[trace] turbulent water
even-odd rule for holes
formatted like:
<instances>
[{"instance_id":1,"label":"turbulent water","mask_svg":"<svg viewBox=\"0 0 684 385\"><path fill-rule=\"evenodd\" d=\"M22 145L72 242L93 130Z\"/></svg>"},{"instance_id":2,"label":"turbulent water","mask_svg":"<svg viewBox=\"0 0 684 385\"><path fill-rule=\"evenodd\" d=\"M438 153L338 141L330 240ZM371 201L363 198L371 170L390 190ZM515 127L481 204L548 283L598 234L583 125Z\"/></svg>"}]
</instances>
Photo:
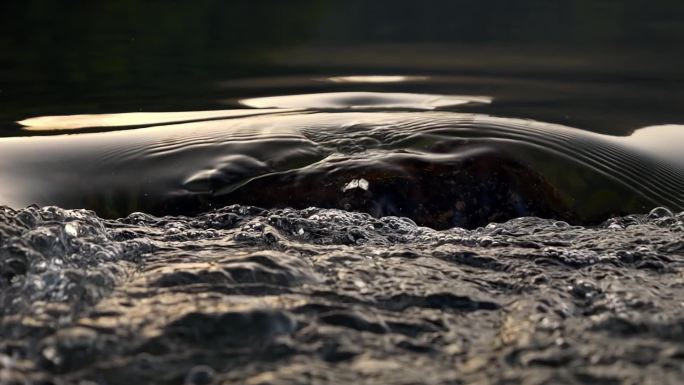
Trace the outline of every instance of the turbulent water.
<instances>
[{"instance_id":1,"label":"turbulent water","mask_svg":"<svg viewBox=\"0 0 684 385\"><path fill-rule=\"evenodd\" d=\"M572 226L565 222L527 217L470 230L458 228L436 231L400 217L374 218L367 214L331 209L265 209L233 205L192 217L133 214L118 220L103 220L90 211L50 207L0 210L1 311L0 382L4 384L40 383L109 384L235 383L258 384L342 383L445 384L678 384L684 374L682 340L684 336L683 276L684 216L659 207L649 214L613 218L597 227Z\"/></svg>"}]
</instances>

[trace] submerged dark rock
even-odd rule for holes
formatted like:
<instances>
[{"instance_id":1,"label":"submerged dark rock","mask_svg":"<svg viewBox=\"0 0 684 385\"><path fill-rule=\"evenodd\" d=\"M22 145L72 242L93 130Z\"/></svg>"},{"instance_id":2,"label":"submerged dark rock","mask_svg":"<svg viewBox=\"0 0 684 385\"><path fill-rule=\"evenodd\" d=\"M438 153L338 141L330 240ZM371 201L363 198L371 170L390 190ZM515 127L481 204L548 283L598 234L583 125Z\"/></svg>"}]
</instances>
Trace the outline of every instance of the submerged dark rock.
<instances>
[{"instance_id":1,"label":"submerged dark rock","mask_svg":"<svg viewBox=\"0 0 684 385\"><path fill-rule=\"evenodd\" d=\"M573 222L579 219L562 200L558 191L539 174L498 150L484 147L454 148L454 155L444 155L438 159L414 154L399 154L387 156L376 162L353 160L337 162L327 166L267 175L250 181L227 194L195 194L185 202L181 199L174 201L174 205L152 210L156 212L169 212L188 213L233 203L279 208L292 207L302 209L309 207L337 208L368 213L375 217L392 216L409 217L419 225L440 229L455 227L475 228L496 221L502 221L522 216L541 216ZM213 190L220 190L221 182L216 182ZM591 221L597 218L584 218Z\"/></svg>"}]
</instances>

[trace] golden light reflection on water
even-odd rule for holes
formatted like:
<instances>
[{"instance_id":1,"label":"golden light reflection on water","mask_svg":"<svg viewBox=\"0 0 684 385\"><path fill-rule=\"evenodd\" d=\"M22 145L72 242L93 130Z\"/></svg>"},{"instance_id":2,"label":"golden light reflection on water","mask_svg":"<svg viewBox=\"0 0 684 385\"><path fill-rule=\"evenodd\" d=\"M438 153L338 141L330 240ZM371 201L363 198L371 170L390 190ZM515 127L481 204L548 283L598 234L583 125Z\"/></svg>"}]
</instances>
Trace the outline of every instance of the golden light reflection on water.
<instances>
[{"instance_id":1,"label":"golden light reflection on water","mask_svg":"<svg viewBox=\"0 0 684 385\"><path fill-rule=\"evenodd\" d=\"M394 75L358 75L356 76L340 76L324 78L324 80L330 81L336 83L390 83L409 82L422 81L430 78L427 76L416 76Z\"/></svg>"},{"instance_id":2,"label":"golden light reflection on water","mask_svg":"<svg viewBox=\"0 0 684 385\"><path fill-rule=\"evenodd\" d=\"M240 117L287 112L304 109L407 109L428 110L472 104L488 104L492 102L492 98L488 96L423 94L413 93L354 92L335 92L263 97L240 100L241 105L255 109L167 112L138 112L107 114L93 114L33 117L16 122L28 131L49 131L72 130L91 128L106 128L160 125L175 123ZM358 81L370 78L374 81L389 81L397 77L372 77L345 77L350 81Z\"/></svg>"},{"instance_id":3,"label":"golden light reflection on water","mask_svg":"<svg viewBox=\"0 0 684 385\"><path fill-rule=\"evenodd\" d=\"M173 123L249 116L292 111L283 109L241 109L235 110L190 111L178 112L143 112L108 114L96 114L35 117L16 122L22 125L24 130L33 131L44 131L73 130L87 128L99 128L156 125Z\"/></svg>"},{"instance_id":4,"label":"golden light reflection on water","mask_svg":"<svg viewBox=\"0 0 684 385\"><path fill-rule=\"evenodd\" d=\"M490 104L494 98L488 96L450 95L409 93L362 92L333 92L329 93L319 93L264 97L244 99L239 102L246 106L256 108L290 108L333 109L407 109L428 110L472 104Z\"/></svg>"},{"instance_id":5,"label":"golden light reflection on water","mask_svg":"<svg viewBox=\"0 0 684 385\"><path fill-rule=\"evenodd\" d=\"M675 162L684 167L684 125L678 124L669 124L667 125L660 125L644 127L636 130L629 136L623 139L626 144L663 159L669 162Z\"/></svg>"}]
</instances>

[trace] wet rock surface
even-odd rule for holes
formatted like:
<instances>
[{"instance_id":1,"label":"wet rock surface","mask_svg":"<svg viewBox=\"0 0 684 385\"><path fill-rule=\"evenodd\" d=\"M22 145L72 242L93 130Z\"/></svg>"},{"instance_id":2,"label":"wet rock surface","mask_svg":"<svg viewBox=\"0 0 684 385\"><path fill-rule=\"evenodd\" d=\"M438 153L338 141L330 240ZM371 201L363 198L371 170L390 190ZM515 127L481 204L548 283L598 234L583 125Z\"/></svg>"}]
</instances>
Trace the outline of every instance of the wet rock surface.
<instances>
[{"instance_id":1,"label":"wet rock surface","mask_svg":"<svg viewBox=\"0 0 684 385\"><path fill-rule=\"evenodd\" d=\"M437 160L432 157L409 154L384 156L376 161L352 159L332 163L328 166L260 177L225 195L198 194L187 196L187 202L177 198L171 207L164 207L161 212L175 211L187 213L202 207L223 206L227 202L274 208L294 208L303 209L309 207L338 208L369 213L374 217L399 216L410 218L419 225L439 229L456 227L473 228L493 222L531 215L557 218L576 222L580 219L562 199L557 189L536 172L502 151L483 146L461 146L458 150ZM583 222L597 222L595 218L582 218Z\"/></svg>"},{"instance_id":2,"label":"wet rock surface","mask_svg":"<svg viewBox=\"0 0 684 385\"><path fill-rule=\"evenodd\" d=\"M231 206L193 217L156 217L137 212L119 220L103 220L90 211L31 207L21 210L0 208L0 384L286 384L311 383L478 384L679 384L684 376L684 284L684 216L659 207L649 214L613 218L596 227L571 226L567 223L528 216L467 231L459 228L437 231L399 217L375 218L368 214L330 209L263 209L247 206Z\"/></svg>"}]
</instances>

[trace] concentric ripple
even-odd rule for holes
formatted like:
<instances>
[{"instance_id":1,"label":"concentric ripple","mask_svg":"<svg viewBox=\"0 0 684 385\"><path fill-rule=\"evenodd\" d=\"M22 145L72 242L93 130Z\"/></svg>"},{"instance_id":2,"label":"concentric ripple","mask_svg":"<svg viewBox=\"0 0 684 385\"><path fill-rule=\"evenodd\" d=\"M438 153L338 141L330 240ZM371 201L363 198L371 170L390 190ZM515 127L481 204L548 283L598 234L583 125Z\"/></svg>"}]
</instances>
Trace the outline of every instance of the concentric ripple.
<instances>
[{"instance_id":1,"label":"concentric ripple","mask_svg":"<svg viewBox=\"0 0 684 385\"><path fill-rule=\"evenodd\" d=\"M128 130L0 139L0 202L17 208L32 204L91 209L106 217L122 217L136 210L156 214L194 214L235 203L261 206L305 208L311 206L367 212L377 217L390 215L410 217L419 224L437 228L474 227L522 216L541 216L585 224L599 222L613 215L644 212L661 205L676 210L684 209L684 166L670 143L682 143L683 126L665 125L635 131L640 140L598 134L564 126L533 121L445 111L375 111L379 108L429 109L487 98L405 94L337 93L254 99L244 102L255 107L297 108L301 110L255 109L169 113L42 117L21 121L30 129L74 129L122 125ZM359 108L374 109L360 113Z\"/></svg>"},{"instance_id":2,"label":"concentric ripple","mask_svg":"<svg viewBox=\"0 0 684 385\"><path fill-rule=\"evenodd\" d=\"M427 94L371 92L338 92L336 93L322 93L264 97L240 100L241 104L249 107L260 108L291 108L324 109L405 109L430 110L446 107L451 107L470 104L491 104L492 97L479 96L433 95Z\"/></svg>"}]
</instances>

